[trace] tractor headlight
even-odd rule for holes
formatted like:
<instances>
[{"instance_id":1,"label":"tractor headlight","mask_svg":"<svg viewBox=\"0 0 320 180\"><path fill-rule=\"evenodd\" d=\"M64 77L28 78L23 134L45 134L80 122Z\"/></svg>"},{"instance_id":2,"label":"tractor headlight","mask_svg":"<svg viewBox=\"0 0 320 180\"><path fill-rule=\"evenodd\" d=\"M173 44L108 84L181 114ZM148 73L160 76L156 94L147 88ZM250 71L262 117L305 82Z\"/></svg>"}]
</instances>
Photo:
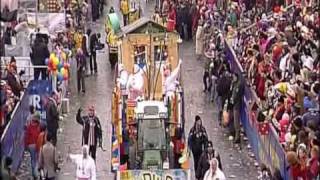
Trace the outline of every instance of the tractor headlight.
<instances>
[{"instance_id":1,"label":"tractor headlight","mask_svg":"<svg viewBox=\"0 0 320 180\"><path fill-rule=\"evenodd\" d=\"M144 116L144 114L142 113L137 113L137 117L138 119L142 119Z\"/></svg>"},{"instance_id":2,"label":"tractor headlight","mask_svg":"<svg viewBox=\"0 0 320 180\"><path fill-rule=\"evenodd\" d=\"M159 117L162 118L167 118L167 113L159 113Z\"/></svg>"}]
</instances>

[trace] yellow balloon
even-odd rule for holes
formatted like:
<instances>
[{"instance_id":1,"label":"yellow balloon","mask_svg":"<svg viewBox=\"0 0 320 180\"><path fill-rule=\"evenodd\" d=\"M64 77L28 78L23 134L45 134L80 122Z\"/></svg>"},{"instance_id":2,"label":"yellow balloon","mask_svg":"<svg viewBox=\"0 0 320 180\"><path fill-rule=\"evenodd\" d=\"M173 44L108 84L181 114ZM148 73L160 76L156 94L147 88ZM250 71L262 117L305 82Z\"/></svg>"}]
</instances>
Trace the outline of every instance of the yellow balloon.
<instances>
[{"instance_id":1,"label":"yellow balloon","mask_svg":"<svg viewBox=\"0 0 320 180\"><path fill-rule=\"evenodd\" d=\"M59 60L56 56L53 60L53 63L56 67L59 63Z\"/></svg>"},{"instance_id":2,"label":"yellow balloon","mask_svg":"<svg viewBox=\"0 0 320 180\"><path fill-rule=\"evenodd\" d=\"M66 72L66 69L65 68L61 68L61 74L64 76Z\"/></svg>"},{"instance_id":3,"label":"yellow balloon","mask_svg":"<svg viewBox=\"0 0 320 180\"><path fill-rule=\"evenodd\" d=\"M55 54L53 53L50 54L50 59L54 59L55 58Z\"/></svg>"}]
</instances>

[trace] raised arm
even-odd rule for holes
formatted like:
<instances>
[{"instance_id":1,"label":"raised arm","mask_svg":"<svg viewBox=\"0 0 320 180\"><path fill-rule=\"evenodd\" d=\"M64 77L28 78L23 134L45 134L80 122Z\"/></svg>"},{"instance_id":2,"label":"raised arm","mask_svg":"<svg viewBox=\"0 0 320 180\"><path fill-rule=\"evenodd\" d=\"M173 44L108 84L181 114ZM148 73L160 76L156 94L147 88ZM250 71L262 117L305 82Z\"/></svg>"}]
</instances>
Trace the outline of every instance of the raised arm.
<instances>
[{"instance_id":1,"label":"raised arm","mask_svg":"<svg viewBox=\"0 0 320 180\"><path fill-rule=\"evenodd\" d=\"M82 112L81 108L79 108L77 113L76 118L77 123L80 123L78 124L83 125L84 123L84 121L81 115L81 110Z\"/></svg>"}]
</instances>

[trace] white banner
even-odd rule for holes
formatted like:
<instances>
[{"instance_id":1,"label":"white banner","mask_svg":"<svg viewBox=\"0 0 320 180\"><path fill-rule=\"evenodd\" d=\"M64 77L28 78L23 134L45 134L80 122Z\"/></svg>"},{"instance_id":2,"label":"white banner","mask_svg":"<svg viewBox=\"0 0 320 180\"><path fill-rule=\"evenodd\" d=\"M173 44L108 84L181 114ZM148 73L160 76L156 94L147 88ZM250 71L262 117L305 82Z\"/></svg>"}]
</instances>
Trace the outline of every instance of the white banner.
<instances>
[{"instance_id":1,"label":"white banner","mask_svg":"<svg viewBox=\"0 0 320 180\"><path fill-rule=\"evenodd\" d=\"M12 11L18 9L18 0L1 0L1 4L0 8L2 13L3 8L6 6L8 6L9 10Z\"/></svg>"},{"instance_id":2,"label":"white banner","mask_svg":"<svg viewBox=\"0 0 320 180\"><path fill-rule=\"evenodd\" d=\"M40 29L47 28L48 32L51 34L55 34L56 31L61 31L65 29L65 17L64 13L38 13L38 24L40 27ZM30 24L36 24L36 14L34 13L28 13L27 15L29 25Z\"/></svg>"}]
</instances>

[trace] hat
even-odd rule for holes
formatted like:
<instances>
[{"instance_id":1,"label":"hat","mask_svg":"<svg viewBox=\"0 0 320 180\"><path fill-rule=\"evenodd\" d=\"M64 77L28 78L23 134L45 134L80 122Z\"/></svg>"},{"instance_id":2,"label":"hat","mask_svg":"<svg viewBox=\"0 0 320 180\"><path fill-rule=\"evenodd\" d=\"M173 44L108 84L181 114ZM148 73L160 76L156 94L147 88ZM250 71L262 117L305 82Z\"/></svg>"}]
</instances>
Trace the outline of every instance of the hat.
<instances>
[{"instance_id":1,"label":"hat","mask_svg":"<svg viewBox=\"0 0 320 180\"><path fill-rule=\"evenodd\" d=\"M7 84L5 80L1 80L1 81L0 85L3 86Z\"/></svg>"},{"instance_id":2,"label":"hat","mask_svg":"<svg viewBox=\"0 0 320 180\"><path fill-rule=\"evenodd\" d=\"M208 141L206 147L206 148L213 147L213 145L212 141Z\"/></svg>"},{"instance_id":3,"label":"hat","mask_svg":"<svg viewBox=\"0 0 320 180\"><path fill-rule=\"evenodd\" d=\"M36 112L32 117L32 120L35 120L40 121L40 113Z\"/></svg>"},{"instance_id":4,"label":"hat","mask_svg":"<svg viewBox=\"0 0 320 180\"><path fill-rule=\"evenodd\" d=\"M309 109L314 108L314 103L309 99L310 98L306 96L305 98L304 96L304 100L303 104L304 102L304 107L305 109Z\"/></svg>"}]
</instances>

